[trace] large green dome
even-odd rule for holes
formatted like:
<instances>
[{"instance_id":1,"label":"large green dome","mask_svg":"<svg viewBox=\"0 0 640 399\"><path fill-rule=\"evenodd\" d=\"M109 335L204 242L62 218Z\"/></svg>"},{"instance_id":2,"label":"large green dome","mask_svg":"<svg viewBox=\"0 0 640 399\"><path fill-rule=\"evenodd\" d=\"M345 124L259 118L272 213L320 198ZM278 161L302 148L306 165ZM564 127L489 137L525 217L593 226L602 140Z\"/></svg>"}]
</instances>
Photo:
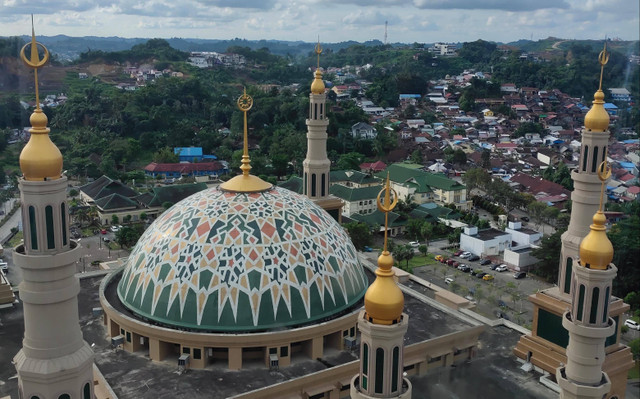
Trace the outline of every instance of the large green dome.
<instances>
[{"instance_id":1,"label":"large green dome","mask_svg":"<svg viewBox=\"0 0 640 399\"><path fill-rule=\"evenodd\" d=\"M144 233L130 255L118 286L118 295L123 304L135 313L162 324L183 328L211 331L253 331L300 325L332 316L356 304L363 296L367 287L367 279L357 257L357 252L343 228L328 214L305 197L279 187L258 193L235 193L213 188L192 195L164 212Z\"/></svg>"}]
</instances>

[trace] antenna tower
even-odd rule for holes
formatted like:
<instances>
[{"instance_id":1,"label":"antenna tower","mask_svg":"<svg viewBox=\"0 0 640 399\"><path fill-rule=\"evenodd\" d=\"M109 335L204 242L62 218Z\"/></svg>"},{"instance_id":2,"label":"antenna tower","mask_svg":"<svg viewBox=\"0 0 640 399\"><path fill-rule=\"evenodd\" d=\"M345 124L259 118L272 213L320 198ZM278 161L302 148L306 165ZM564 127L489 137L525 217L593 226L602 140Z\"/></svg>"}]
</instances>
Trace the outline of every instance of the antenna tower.
<instances>
[{"instance_id":1,"label":"antenna tower","mask_svg":"<svg viewBox=\"0 0 640 399\"><path fill-rule=\"evenodd\" d=\"M385 21L385 25L384 40L384 44L386 47L387 43L387 35L388 21Z\"/></svg>"}]
</instances>

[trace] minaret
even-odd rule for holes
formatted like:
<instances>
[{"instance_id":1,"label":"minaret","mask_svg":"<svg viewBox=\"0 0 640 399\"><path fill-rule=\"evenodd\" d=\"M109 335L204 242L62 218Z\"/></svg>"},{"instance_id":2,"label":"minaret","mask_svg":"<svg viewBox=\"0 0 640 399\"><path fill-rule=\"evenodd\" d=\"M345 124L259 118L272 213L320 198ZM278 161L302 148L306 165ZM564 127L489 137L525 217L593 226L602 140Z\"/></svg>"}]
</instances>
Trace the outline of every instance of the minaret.
<instances>
[{"instance_id":1,"label":"minaret","mask_svg":"<svg viewBox=\"0 0 640 399\"><path fill-rule=\"evenodd\" d=\"M360 353L360 370L358 375L354 376L351 382L350 394L352 399L383 398L411 398L412 388L410 381L403 377L403 346L404 336L407 330L409 318L407 314L403 313L404 297L394 278L393 259L387 248L388 213L394 208L398 200L398 195L390 186L389 178L387 177L386 185L379 194L377 202L379 210L385 213L385 226L384 249L378 260L378 267L375 273L377 277L368 289L365 295L365 309L359 313L358 326L361 334ZM384 201L381 203L381 197L384 192Z\"/></svg>"},{"instance_id":2,"label":"minaret","mask_svg":"<svg viewBox=\"0 0 640 399\"><path fill-rule=\"evenodd\" d=\"M19 287L19 296L23 303L25 329L22 348L14 358L18 376L20 398L56 399L61 398L93 398L93 352L83 338L79 323L78 306L79 281L75 274L75 262L80 257L78 244L70 239L68 210L66 200L67 178L62 173L63 160L60 150L50 141L47 117L39 107L38 69L46 64L50 55L43 45L36 41L32 26L32 40L21 49L21 58L27 66L34 69L36 98L36 108L30 118L31 125L29 141L20 154L20 166L23 176L19 178L22 206L22 218L24 229L24 243L14 249L14 263L22 269L23 280ZM38 48L44 52L44 58L40 59ZM30 45L30 59L26 55L26 49Z\"/></svg>"},{"instance_id":3,"label":"minaret","mask_svg":"<svg viewBox=\"0 0 640 399\"><path fill-rule=\"evenodd\" d=\"M604 65L609 61L605 43L604 49L599 56L599 61L601 68L599 88L595 94L592 107L585 117L584 128L582 133L581 154L578 167L572 171L571 176L574 183L574 190L571 197L572 201L572 207L570 221L568 229L562 236L562 243L560 265L558 279L558 285L561 293L568 296L570 291L572 270L577 257L580 242L589 232L589 218L597 212L599 203L607 200L600 192L600 183L597 172L598 165L606 159L607 148L609 137L608 129L610 118L604 107L604 94L602 90L602 78Z\"/></svg>"},{"instance_id":4,"label":"minaret","mask_svg":"<svg viewBox=\"0 0 640 399\"><path fill-rule=\"evenodd\" d=\"M304 189L303 194L313 200L320 200L329 197L329 184L330 162L327 156L326 146L327 138L327 128L329 121L326 117L326 102L325 87L319 65L319 59L322 49L319 42L314 48L318 58L318 62L315 74L315 78L311 85L309 116L306 120L306 124L308 128L307 137L307 153L306 158L303 163L303 179Z\"/></svg>"},{"instance_id":5,"label":"minaret","mask_svg":"<svg viewBox=\"0 0 640 399\"><path fill-rule=\"evenodd\" d=\"M603 201L601 201L588 234L581 242L579 252L579 261L573 271L573 277L571 285L571 309L563 314L562 325L569 333L569 343L566 351L567 357L567 364L558 368L556 372L556 378L561 389L560 399L602 399L611 389L611 379L601 368L605 358L605 339L615 332L616 323L608 314L612 282L618 270L611 262L613 258L613 247L606 234L606 218L603 212ZM606 160L598 167L601 184L601 195L603 195L606 181L612 175Z\"/></svg>"}]
</instances>

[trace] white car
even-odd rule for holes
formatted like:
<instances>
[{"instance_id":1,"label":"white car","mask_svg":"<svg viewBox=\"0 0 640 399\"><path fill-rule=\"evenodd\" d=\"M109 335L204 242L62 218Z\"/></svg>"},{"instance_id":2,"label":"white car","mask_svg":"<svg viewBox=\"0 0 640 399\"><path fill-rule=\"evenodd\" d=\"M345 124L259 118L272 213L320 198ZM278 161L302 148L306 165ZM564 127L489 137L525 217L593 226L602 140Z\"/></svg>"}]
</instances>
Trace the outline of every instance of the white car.
<instances>
[{"instance_id":1,"label":"white car","mask_svg":"<svg viewBox=\"0 0 640 399\"><path fill-rule=\"evenodd\" d=\"M495 270L499 272L502 272L507 271L507 266L504 264L502 264L498 266Z\"/></svg>"},{"instance_id":2,"label":"white car","mask_svg":"<svg viewBox=\"0 0 640 399\"><path fill-rule=\"evenodd\" d=\"M113 232L115 232L119 231L122 227L121 225L113 225L110 230Z\"/></svg>"},{"instance_id":3,"label":"white car","mask_svg":"<svg viewBox=\"0 0 640 399\"><path fill-rule=\"evenodd\" d=\"M417 241L413 241L409 242L409 245L414 248L418 248L420 245L421 244Z\"/></svg>"},{"instance_id":4,"label":"white car","mask_svg":"<svg viewBox=\"0 0 640 399\"><path fill-rule=\"evenodd\" d=\"M473 255L469 252L464 252L458 257L463 258L468 258Z\"/></svg>"},{"instance_id":5,"label":"white car","mask_svg":"<svg viewBox=\"0 0 640 399\"><path fill-rule=\"evenodd\" d=\"M637 322L633 320L629 319L627 319L624 324L626 326L631 329L637 330L640 331L640 324Z\"/></svg>"}]
</instances>

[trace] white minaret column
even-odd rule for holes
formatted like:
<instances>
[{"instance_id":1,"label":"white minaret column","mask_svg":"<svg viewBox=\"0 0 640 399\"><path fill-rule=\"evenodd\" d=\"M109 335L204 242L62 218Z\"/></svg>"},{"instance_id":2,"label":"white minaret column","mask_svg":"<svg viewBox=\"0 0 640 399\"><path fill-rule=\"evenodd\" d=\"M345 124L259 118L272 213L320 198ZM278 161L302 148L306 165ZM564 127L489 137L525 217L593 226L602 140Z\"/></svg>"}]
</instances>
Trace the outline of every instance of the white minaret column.
<instances>
[{"instance_id":1,"label":"white minaret column","mask_svg":"<svg viewBox=\"0 0 640 399\"><path fill-rule=\"evenodd\" d=\"M326 146L327 136L327 128L329 121L326 117L326 99L325 88L320 70L318 61L318 66L315 73L315 77L311 86L309 116L306 120L307 130L307 153L306 158L303 162L303 194L313 200L324 199L329 196L330 161L327 156ZM322 50L319 44L317 44L315 50L318 55L318 60Z\"/></svg>"},{"instance_id":2,"label":"white minaret column","mask_svg":"<svg viewBox=\"0 0 640 399\"><path fill-rule=\"evenodd\" d=\"M352 399L386 398L405 399L411 398L412 388L410 381L403 377L403 362L404 336L408 328L409 316L403 312L404 300L402 292L394 280L393 259L387 249L387 236L386 232L388 213L396 206L398 198L397 193L391 189L388 177L386 186L378 197L378 208L385 213L385 234L384 249L378 260L378 267L376 271L376 279L367 290L364 301L365 309L359 313L358 326L360 333L360 371L351 381L350 395ZM379 201L384 191L384 202ZM390 199L393 192L393 203Z\"/></svg>"},{"instance_id":3,"label":"white minaret column","mask_svg":"<svg viewBox=\"0 0 640 399\"><path fill-rule=\"evenodd\" d=\"M581 153L578 167L572 171L571 176L574 183L574 190L571 195L572 207L570 221L567 231L561 237L562 242L558 280L558 286L561 293L569 295L570 291L572 270L575 266L575 259L577 259L580 242L589 233L589 220L597 211L601 198L606 204L606 196L602 196L597 171L598 166L606 160L609 137L609 115L604 109L604 94L601 89L602 83L602 70L608 59L605 48L599 58L601 65L600 87L595 94L592 107L585 117L585 127L582 133Z\"/></svg>"},{"instance_id":4,"label":"white minaret column","mask_svg":"<svg viewBox=\"0 0 640 399\"><path fill-rule=\"evenodd\" d=\"M20 167L23 175L19 180L22 205L22 218L24 230L24 243L15 248L13 255L15 264L21 268L24 279L19 286L19 296L23 303L25 329L22 348L14 358L18 379L20 397L27 399L68 399L73 398L92 399L94 394L93 383L93 351L83 339L79 323L77 296L80 288L78 279L75 275L75 263L80 257L78 244L69 238L69 217L66 199L67 179L62 173L63 158L60 152L48 136L47 118L38 105L30 118L32 127L30 140L20 153ZM37 69L45 64L49 56L47 49L36 41L32 33L32 42L22 47L21 56L26 65L34 69L37 105L39 103ZM38 45L44 51L44 59L40 60L37 49ZM31 45L31 57L27 58L24 50Z\"/></svg>"}]
</instances>

